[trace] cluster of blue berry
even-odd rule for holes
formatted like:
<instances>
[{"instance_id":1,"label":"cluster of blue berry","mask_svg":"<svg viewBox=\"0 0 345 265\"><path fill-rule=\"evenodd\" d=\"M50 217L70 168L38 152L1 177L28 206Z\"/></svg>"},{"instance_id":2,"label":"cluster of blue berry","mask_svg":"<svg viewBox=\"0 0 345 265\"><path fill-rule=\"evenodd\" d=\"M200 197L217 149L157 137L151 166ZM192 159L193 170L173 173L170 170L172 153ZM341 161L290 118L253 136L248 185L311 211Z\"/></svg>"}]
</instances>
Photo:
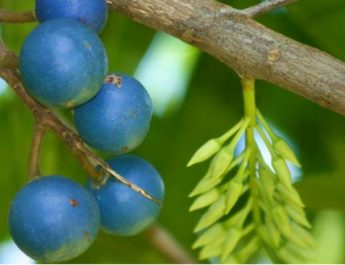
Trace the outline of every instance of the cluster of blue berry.
<instances>
[{"instance_id":1,"label":"cluster of blue berry","mask_svg":"<svg viewBox=\"0 0 345 265\"><path fill-rule=\"evenodd\" d=\"M82 139L92 147L100 151L119 156L108 161L111 168L158 199L163 201L164 193L164 185L159 174L151 164L137 156L125 154L139 146L149 130L152 114L152 102L145 88L134 78L126 75L114 73L107 76L108 61L105 49L97 34L104 28L107 20L108 7L106 0L36 0L36 15L40 23L25 40L20 53L20 74L27 91L37 100L46 106L69 108L73 110L76 128ZM90 181L85 187L66 177L54 175L42 177L29 183L18 192L11 206L9 216L9 228L14 241L28 255L42 262L62 262L76 257L85 251L96 238L99 228L110 234L121 236L131 236L139 233L149 226L158 216L161 206L145 198L128 187L123 185L112 178L107 178L101 184Z\"/></svg>"}]
</instances>

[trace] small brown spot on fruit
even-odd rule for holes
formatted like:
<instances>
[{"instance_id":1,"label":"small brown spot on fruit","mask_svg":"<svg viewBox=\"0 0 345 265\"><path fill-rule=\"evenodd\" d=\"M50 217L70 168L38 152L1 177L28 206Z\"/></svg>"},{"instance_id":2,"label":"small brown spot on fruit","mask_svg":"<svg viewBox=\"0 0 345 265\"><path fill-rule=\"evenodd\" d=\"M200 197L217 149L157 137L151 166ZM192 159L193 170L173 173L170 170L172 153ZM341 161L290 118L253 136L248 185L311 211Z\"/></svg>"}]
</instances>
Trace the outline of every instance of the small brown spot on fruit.
<instances>
[{"instance_id":1,"label":"small brown spot on fruit","mask_svg":"<svg viewBox=\"0 0 345 265\"><path fill-rule=\"evenodd\" d=\"M106 83L110 83L120 88L122 85L122 77L119 76L115 74L112 74L107 76L105 81Z\"/></svg>"},{"instance_id":2,"label":"small brown spot on fruit","mask_svg":"<svg viewBox=\"0 0 345 265\"><path fill-rule=\"evenodd\" d=\"M79 206L79 202L78 201L74 199L70 199L69 202L70 205L74 207L78 207Z\"/></svg>"},{"instance_id":3,"label":"small brown spot on fruit","mask_svg":"<svg viewBox=\"0 0 345 265\"><path fill-rule=\"evenodd\" d=\"M121 148L121 151L124 152L128 152L129 149L128 146L125 146Z\"/></svg>"}]
</instances>

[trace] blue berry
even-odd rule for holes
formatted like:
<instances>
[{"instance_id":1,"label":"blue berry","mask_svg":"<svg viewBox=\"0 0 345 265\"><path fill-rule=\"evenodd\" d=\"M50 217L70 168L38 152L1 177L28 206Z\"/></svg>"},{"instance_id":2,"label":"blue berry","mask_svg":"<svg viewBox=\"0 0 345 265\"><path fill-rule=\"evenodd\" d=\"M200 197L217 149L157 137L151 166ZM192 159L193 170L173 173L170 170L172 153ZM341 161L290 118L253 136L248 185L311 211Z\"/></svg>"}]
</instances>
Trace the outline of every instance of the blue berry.
<instances>
[{"instance_id":1,"label":"blue berry","mask_svg":"<svg viewBox=\"0 0 345 265\"><path fill-rule=\"evenodd\" d=\"M45 262L53 263L65 261L76 257L86 250L94 240L99 230L100 218L98 206L96 201L90 192L78 183L61 176L47 176L29 183L18 192L11 206L9 214L9 224L10 232L15 242L21 250L31 257L40 261Z\"/></svg>"},{"instance_id":2,"label":"blue berry","mask_svg":"<svg viewBox=\"0 0 345 265\"><path fill-rule=\"evenodd\" d=\"M102 31L105 25L107 20L108 10L107 1L105 0L42 0L36 0L36 4L35 11L37 17L40 22L44 22L44 21L57 18L70 18L75 19L81 22L86 24L94 30L98 32Z\"/></svg>"},{"instance_id":3,"label":"blue berry","mask_svg":"<svg viewBox=\"0 0 345 265\"><path fill-rule=\"evenodd\" d=\"M47 21L41 24L28 36L23 45L20 54L20 71L23 82L29 93L42 103L54 107L73 107L87 101L97 94L103 82L106 75L108 64L105 50L101 41L94 31L73 19L62 18Z\"/></svg>"},{"instance_id":4,"label":"blue berry","mask_svg":"<svg viewBox=\"0 0 345 265\"><path fill-rule=\"evenodd\" d=\"M128 187L110 177L105 184L100 187L96 187L89 183L89 187L94 194L98 202L101 216L101 228L106 232L114 235L123 236L131 236L140 233L155 221L159 214L161 206L137 193ZM133 183L145 190L158 199L163 200L164 196L164 185L161 177L152 165L146 161L136 156L130 155L123 155L109 161L108 162L113 169Z\"/></svg>"},{"instance_id":5,"label":"blue berry","mask_svg":"<svg viewBox=\"0 0 345 265\"><path fill-rule=\"evenodd\" d=\"M142 143L149 129L152 115L152 102L150 97L144 87L135 79L126 75L113 74L107 77L107 80L102 87L99 93L92 99L86 103L76 108L74 112L76 128L80 136L91 146L101 151L116 154L121 154L126 153L134 149Z\"/></svg>"}]
</instances>

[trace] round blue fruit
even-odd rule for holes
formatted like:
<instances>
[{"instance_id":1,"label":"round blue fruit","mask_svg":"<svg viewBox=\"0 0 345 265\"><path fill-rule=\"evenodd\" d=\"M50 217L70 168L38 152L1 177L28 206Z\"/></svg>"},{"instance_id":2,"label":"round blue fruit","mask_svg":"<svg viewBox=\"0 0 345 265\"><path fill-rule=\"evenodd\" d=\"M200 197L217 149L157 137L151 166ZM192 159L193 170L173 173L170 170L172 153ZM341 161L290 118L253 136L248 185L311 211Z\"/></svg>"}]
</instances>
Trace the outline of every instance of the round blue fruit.
<instances>
[{"instance_id":1,"label":"round blue fruit","mask_svg":"<svg viewBox=\"0 0 345 265\"><path fill-rule=\"evenodd\" d=\"M37 17L40 22L43 22L47 20L58 18L70 18L78 20L80 22L84 23L90 27L94 30L98 32L102 31L105 25L107 20L108 10L107 1L105 0L42 0L36 0L35 12Z\"/></svg>"},{"instance_id":2,"label":"round blue fruit","mask_svg":"<svg viewBox=\"0 0 345 265\"><path fill-rule=\"evenodd\" d=\"M135 79L127 75L113 74L108 76L99 93L91 100L75 109L74 114L76 127L79 134L89 145L101 151L116 154L121 154L126 153L134 149L141 144L148 132L150 125L152 114L152 102L150 97L144 87Z\"/></svg>"},{"instance_id":3,"label":"round blue fruit","mask_svg":"<svg viewBox=\"0 0 345 265\"><path fill-rule=\"evenodd\" d=\"M98 202L101 216L101 228L106 232L114 235L123 236L131 236L140 233L155 221L159 214L161 206L137 193L128 187L110 177L105 184L100 187L96 187L89 181L89 187L94 194ZM127 179L140 187L156 198L162 201L164 198L164 185L161 177L152 165L146 161L136 156L130 155L123 155L109 161L108 162L111 167Z\"/></svg>"},{"instance_id":4,"label":"round blue fruit","mask_svg":"<svg viewBox=\"0 0 345 265\"><path fill-rule=\"evenodd\" d=\"M52 107L74 107L87 101L97 94L106 76L108 64L106 53L102 43L98 36L94 31L77 21L72 19L64 18L47 21L39 25L26 39L22 47L20 54L20 71L23 82L26 88L30 94L42 103Z\"/></svg>"},{"instance_id":5,"label":"round blue fruit","mask_svg":"<svg viewBox=\"0 0 345 265\"><path fill-rule=\"evenodd\" d=\"M10 232L15 242L21 250L31 257L42 262L46 262L53 263L65 261L76 257L85 251L95 239L99 229L100 221L100 216L97 203L93 195L86 189L78 183L61 176L47 176L34 181L22 188L17 194L11 205L9 215L9 226Z\"/></svg>"}]
</instances>

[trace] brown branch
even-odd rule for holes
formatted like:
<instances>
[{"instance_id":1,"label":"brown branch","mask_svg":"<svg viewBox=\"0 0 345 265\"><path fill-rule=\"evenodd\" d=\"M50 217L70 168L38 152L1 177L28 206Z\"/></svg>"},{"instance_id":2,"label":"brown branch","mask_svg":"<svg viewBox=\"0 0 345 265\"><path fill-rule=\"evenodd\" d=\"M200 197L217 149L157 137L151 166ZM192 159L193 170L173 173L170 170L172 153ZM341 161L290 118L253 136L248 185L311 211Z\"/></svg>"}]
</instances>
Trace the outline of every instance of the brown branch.
<instances>
[{"instance_id":1,"label":"brown branch","mask_svg":"<svg viewBox=\"0 0 345 265\"><path fill-rule=\"evenodd\" d=\"M250 17L255 17L271 11L280 7L282 7L297 1L299 0L266 0L257 5L244 9L242 12L246 15Z\"/></svg>"},{"instance_id":2,"label":"brown branch","mask_svg":"<svg viewBox=\"0 0 345 265\"><path fill-rule=\"evenodd\" d=\"M3 68L7 68L14 69L18 68L19 64L18 58L16 54L13 52L7 50L2 42L0 40L0 69Z\"/></svg>"},{"instance_id":3,"label":"brown branch","mask_svg":"<svg viewBox=\"0 0 345 265\"><path fill-rule=\"evenodd\" d=\"M339 60L323 52L300 43L273 31L254 21L244 13L251 13L257 15L265 10L264 4L239 11L219 2L212 0L147 0L143 1L131 0L108 0L113 11L126 15L138 22L157 30L166 32L191 44L212 55L240 74L253 78L267 81L282 87L333 111L345 115L345 64ZM278 6L282 3L286 4L294 1L271 0L272 5L268 4L269 8ZM3 11L2 18L0 12L0 19L5 20L7 11ZM226 13L225 17L222 13Z\"/></svg>"},{"instance_id":4,"label":"brown branch","mask_svg":"<svg viewBox=\"0 0 345 265\"><path fill-rule=\"evenodd\" d=\"M40 160L41 148L43 139L46 132L46 128L37 120L34 126L33 130L33 134L30 152L29 163L29 178L33 180L41 176L40 167Z\"/></svg>"},{"instance_id":5,"label":"brown branch","mask_svg":"<svg viewBox=\"0 0 345 265\"><path fill-rule=\"evenodd\" d=\"M239 11L234 9L225 16L217 16L220 10L226 10L228 6L212 0L148 0L144 1L130 0L110 0L112 10L130 17L136 21L157 30L166 32L191 44L212 55L239 73L249 77L264 80L285 88L314 102L324 107L345 115L345 64L339 60L323 52L300 43L273 31L256 22Z\"/></svg>"},{"instance_id":6,"label":"brown branch","mask_svg":"<svg viewBox=\"0 0 345 265\"><path fill-rule=\"evenodd\" d=\"M195 259L181 247L174 237L165 229L161 225L155 224L149 228L145 231L145 235L150 241L156 247L175 264L195 264L197 263Z\"/></svg>"},{"instance_id":7,"label":"brown branch","mask_svg":"<svg viewBox=\"0 0 345 265\"><path fill-rule=\"evenodd\" d=\"M0 10L0 23L22 23L35 22L36 20L35 12L34 11L30 11L20 12L12 11L1 9Z\"/></svg>"}]
</instances>

